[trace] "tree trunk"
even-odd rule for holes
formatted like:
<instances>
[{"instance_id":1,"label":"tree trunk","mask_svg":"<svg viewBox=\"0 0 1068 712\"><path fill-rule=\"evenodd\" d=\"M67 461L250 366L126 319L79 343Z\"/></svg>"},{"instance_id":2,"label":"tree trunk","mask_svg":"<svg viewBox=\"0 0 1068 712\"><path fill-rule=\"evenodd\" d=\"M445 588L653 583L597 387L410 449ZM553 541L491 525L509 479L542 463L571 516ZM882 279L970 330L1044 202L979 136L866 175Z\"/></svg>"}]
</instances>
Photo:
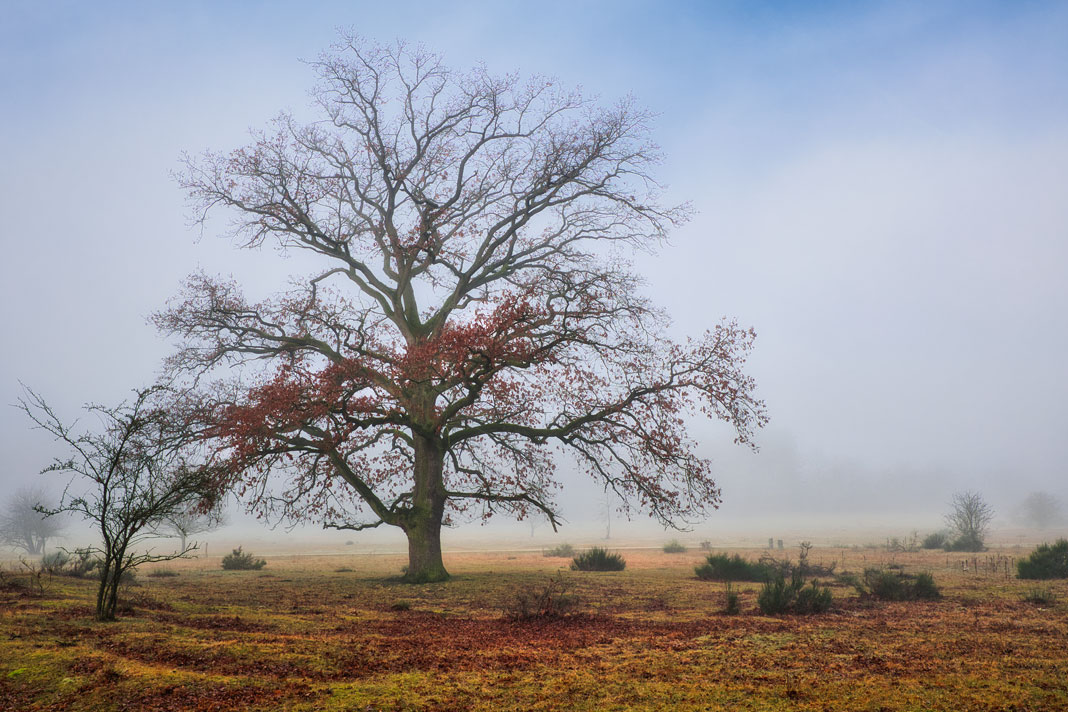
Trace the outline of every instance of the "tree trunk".
<instances>
[{"instance_id":1,"label":"tree trunk","mask_svg":"<svg viewBox=\"0 0 1068 712\"><path fill-rule=\"evenodd\" d=\"M117 565L112 562L102 565L100 585L98 590L96 612L96 620L101 621L111 621L115 619L115 613L117 606L117 594L119 573Z\"/></svg>"},{"instance_id":2,"label":"tree trunk","mask_svg":"<svg viewBox=\"0 0 1068 712\"><path fill-rule=\"evenodd\" d=\"M123 570L126 546L122 546L118 554L112 553L106 553L102 566L100 587L98 591L96 617L97 621L113 621L116 617L118 591L120 586Z\"/></svg>"},{"instance_id":3,"label":"tree trunk","mask_svg":"<svg viewBox=\"0 0 1068 712\"><path fill-rule=\"evenodd\" d=\"M448 580L449 575L445 568L442 560L440 538L441 522L440 515L436 520L431 516L425 516L422 521L414 522L405 527L409 548L409 565L403 580L410 583L424 583Z\"/></svg>"},{"instance_id":4,"label":"tree trunk","mask_svg":"<svg viewBox=\"0 0 1068 712\"><path fill-rule=\"evenodd\" d=\"M414 486L412 508L402 527L407 535L409 546L409 566L404 578L408 583L422 583L446 580L450 577L443 564L441 553L441 530L446 500L442 476L444 464L444 453L435 439L416 435L415 440Z\"/></svg>"}]
</instances>

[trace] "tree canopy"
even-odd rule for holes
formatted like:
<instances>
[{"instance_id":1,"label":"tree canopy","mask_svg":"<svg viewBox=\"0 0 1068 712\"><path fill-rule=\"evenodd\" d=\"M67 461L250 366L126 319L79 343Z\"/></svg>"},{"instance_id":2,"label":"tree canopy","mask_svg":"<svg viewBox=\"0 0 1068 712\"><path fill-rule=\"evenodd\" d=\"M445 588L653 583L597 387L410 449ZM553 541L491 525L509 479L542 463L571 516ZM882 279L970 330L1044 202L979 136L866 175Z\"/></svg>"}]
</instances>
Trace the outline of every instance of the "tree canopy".
<instances>
[{"instance_id":1,"label":"tree canopy","mask_svg":"<svg viewBox=\"0 0 1068 712\"><path fill-rule=\"evenodd\" d=\"M472 509L523 516L536 509L556 527L555 472L565 454L615 493L669 524L716 507L721 493L686 431L687 416L698 413L727 421L745 445L767 417L743 368L755 333L727 319L682 344L666 337L667 316L644 297L628 256L653 252L689 212L687 206L664 206L652 170L661 158L649 137L649 114L627 99L607 107L547 79L451 71L435 54L403 45L379 46L349 36L312 64L320 79L314 95L323 119L306 125L285 113L244 148L190 158L181 181L203 219L217 207L232 218L232 235L240 247L311 251L322 269L296 278L291 289L261 302L249 301L235 281L196 273L156 323L183 342L169 367L199 375L244 365L203 390L202 411L229 459L228 480L259 511L351 530L392 524L408 534L411 580L444 579L440 553L440 524L452 512Z\"/></svg>"}]
</instances>

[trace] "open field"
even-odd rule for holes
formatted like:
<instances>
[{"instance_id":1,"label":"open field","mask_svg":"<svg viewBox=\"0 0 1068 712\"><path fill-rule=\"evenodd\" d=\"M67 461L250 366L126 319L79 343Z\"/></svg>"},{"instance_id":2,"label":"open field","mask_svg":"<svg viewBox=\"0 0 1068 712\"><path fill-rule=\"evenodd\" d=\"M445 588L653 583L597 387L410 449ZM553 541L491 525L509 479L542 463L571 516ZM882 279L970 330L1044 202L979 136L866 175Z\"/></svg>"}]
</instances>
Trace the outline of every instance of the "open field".
<instances>
[{"instance_id":1,"label":"open field","mask_svg":"<svg viewBox=\"0 0 1068 712\"><path fill-rule=\"evenodd\" d=\"M1068 710L1068 581L1052 582L1056 603L1041 606L1021 600L1036 584L972 566L991 556L1020 556L1017 550L979 555L816 548L810 560L857 572L868 566L895 563L912 572L932 571L945 596L937 602L892 603L861 600L851 587L834 583L835 609L819 616L761 616L755 602L758 584L742 584L742 614L725 616L723 585L696 580L692 570L704 553L666 554L657 550L623 550L629 566L621 573L562 572L568 562L534 553L457 553L446 558L453 581L412 587L395 581L404 557L353 555L271 557L264 571L222 572L215 561L184 561L165 566L179 575L153 578L154 566L142 570L117 624L92 622L93 581L54 577L41 595L8 586L0 592L0 709L7 710L854 710ZM503 616L520 591L537 588L562 575L580 604L567 618L512 623ZM740 551L755 560L760 550Z\"/></svg>"}]
</instances>

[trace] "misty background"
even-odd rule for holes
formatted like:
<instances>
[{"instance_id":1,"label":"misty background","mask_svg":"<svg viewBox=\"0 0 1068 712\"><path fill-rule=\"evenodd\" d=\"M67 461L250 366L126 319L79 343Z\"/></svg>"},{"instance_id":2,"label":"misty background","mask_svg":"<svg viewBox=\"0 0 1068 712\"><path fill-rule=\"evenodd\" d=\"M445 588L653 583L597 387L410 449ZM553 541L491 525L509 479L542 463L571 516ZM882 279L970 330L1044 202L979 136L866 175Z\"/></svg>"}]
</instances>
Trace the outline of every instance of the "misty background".
<instances>
[{"instance_id":1,"label":"misty background","mask_svg":"<svg viewBox=\"0 0 1068 712\"><path fill-rule=\"evenodd\" d=\"M1010 527L1018 504L1030 491L1045 490L1068 502L1068 368L1068 5L1056 2L880 3L629 2L457 3L274 2L92 3L12 1L0 22L0 240L0 320L0 496L35 480L61 491L62 476L36 474L62 451L13 407L25 382L70 421L84 402L116 403L152 380L171 347L147 322L194 269L235 276L252 299L279 290L302 263L271 251L237 251L210 224L203 234L189 227L184 195L171 177L183 153L235 149L284 108L308 119L313 72L298 60L316 58L344 26L374 40L423 43L459 70L483 60L493 72L549 75L609 102L628 93L659 114L654 133L667 158L657 174L668 186L668 202L691 201L698 214L655 257L635 256L650 295L674 317L674 335L696 334L728 315L759 332L750 368L773 420L757 437L759 454L734 446L726 425L696 421L691 429L723 488L723 506L693 533L727 538L740 532L835 531L851 529L898 534L939 529L953 491L979 490L999 513L995 526ZM564 474L558 500L568 525L559 537L596 536L607 527L605 495L596 484ZM487 529L471 522L445 534L445 545L510 533L548 537L548 525L495 520ZM290 535L389 543L400 532L320 533L314 525ZM630 524L613 514L612 535L668 536L639 513ZM235 505L222 538L269 536Z\"/></svg>"}]
</instances>

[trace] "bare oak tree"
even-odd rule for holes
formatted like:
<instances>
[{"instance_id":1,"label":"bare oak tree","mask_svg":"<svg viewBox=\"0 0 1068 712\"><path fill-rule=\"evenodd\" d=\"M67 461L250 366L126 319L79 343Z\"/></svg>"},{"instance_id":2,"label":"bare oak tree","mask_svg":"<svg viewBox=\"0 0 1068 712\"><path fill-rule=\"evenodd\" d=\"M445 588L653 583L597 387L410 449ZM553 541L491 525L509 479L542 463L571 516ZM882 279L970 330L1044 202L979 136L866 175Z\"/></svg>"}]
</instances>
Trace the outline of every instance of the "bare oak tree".
<instances>
[{"instance_id":1,"label":"bare oak tree","mask_svg":"<svg viewBox=\"0 0 1068 712\"><path fill-rule=\"evenodd\" d=\"M63 522L57 517L47 517L39 512L38 507L49 501L49 495L43 487L33 486L19 489L13 494L0 514L0 544L24 550L29 555L43 555L48 541L58 536L63 532Z\"/></svg>"},{"instance_id":2,"label":"bare oak tree","mask_svg":"<svg viewBox=\"0 0 1068 712\"><path fill-rule=\"evenodd\" d=\"M199 506L209 509L216 499L211 486L217 479L205 465L193 465L188 456L191 444L196 442L187 422L158 401L164 390L157 387L138 391L132 403L111 407L90 404L83 409L101 422L101 432L78 432L63 422L40 396L29 389L19 404L36 425L69 447L69 457L56 459L44 472L70 473L72 477L59 504L53 508L37 508L40 513L51 517L63 513L77 514L90 522L100 535L101 543L88 549L100 558L100 581L96 603L97 620L114 620L122 575L142 564L179 558L190 553L191 547L170 554L157 554L143 548L147 540L159 536L154 530L167 516Z\"/></svg>"},{"instance_id":3,"label":"bare oak tree","mask_svg":"<svg viewBox=\"0 0 1068 712\"><path fill-rule=\"evenodd\" d=\"M321 79L315 95L324 120L304 126L285 114L244 149L190 159L182 182L203 217L220 207L233 219L232 235L241 247L308 251L321 259L322 270L299 278L292 290L260 303L248 301L233 281L196 274L156 324L185 344L169 363L175 370L199 373L261 359L261 368L244 369L253 382L218 380L204 402L216 438L228 448L230 480L260 512L354 530L386 524L401 528L409 538L409 581L444 580L439 533L451 512L473 509L485 516L503 510L521 518L536 509L557 527L554 468L565 453L605 486L669 524L717 506L719 490L685 430L687 414L701 413L730 423L739 442L747 444L766 414L743 367L755 334L728 320L681 344L665 336L667 317L640 294L641 278L630 270L627 254L651 254L689 209L662 206L651 170L660 159L648 136L649 115L627 99L607 108L547 80L492 76L483 68L458 74L424 50L370 45L350 37L312 64Z\"/></svg>"}]
</instances>

